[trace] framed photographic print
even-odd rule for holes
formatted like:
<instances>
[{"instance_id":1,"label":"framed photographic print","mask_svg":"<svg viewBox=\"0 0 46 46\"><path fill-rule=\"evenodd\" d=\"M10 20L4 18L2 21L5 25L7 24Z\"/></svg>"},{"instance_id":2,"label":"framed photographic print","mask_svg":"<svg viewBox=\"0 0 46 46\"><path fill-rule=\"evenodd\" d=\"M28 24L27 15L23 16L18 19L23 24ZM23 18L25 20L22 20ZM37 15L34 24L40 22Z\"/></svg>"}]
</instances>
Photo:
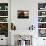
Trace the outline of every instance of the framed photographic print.
<instances>
[{"instance_id":1,"label":"framed photographic print","mask_svg":"<svg viewBox=\"0 0 46 46\"><path fill-rule=\"evenodd\" d=\"M19 18L24 19L22 18L27 19L29 18L29 11L27 10L18 10L17 13L18 16L16 17Z\"/></svg>"}]
</instances>

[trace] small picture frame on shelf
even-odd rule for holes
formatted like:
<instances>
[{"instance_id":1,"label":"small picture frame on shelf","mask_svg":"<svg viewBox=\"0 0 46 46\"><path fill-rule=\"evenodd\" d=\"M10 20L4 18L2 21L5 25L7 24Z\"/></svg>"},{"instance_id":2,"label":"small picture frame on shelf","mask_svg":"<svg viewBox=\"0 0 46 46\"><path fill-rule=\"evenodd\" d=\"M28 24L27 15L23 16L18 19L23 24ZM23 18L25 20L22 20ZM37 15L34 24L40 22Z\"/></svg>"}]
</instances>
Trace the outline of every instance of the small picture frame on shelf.
<instances>
[{"instance_id":1,"label":"small picture frame on shelf","mask_svg":"<svg viewBox=\"0 0 46 46\"><path fill-rule=\"evenodd\" d=\"M29 19L29 11L27 10L18 10L17 13L17 18L24 19Z\"/></svg>"},{"instance_id":2,"label":"small picture frame on shelf","mask_svg":"<svg viewBox=\"0 0 46 46\"><path fill-rule=\"evenodd\" d=\"M0 30L8 30L8 23L0 23Z\"/></svg>"},{"instance_id":3,"label":"small picture frame on shelf","mask_svg":"<svg viewBox=\"0 0 46 46\"><path fill-rule=\"evenodd\" d=\"M8 22L8 17L0 17L0 22Z\"/></svg>"},{"instance_id":4,"label":"small picture frame on shelf","mask_svg":"<svg viewBox=\"0 0 46 46\"><path fill-rule=\"evenodd\" d=\"M46 16L46 11L38 11L38 16Z\"/></svg>"},{"instance_id":5,"label":"small picture frame on shelf","mask_svg":"<svg viewBox=\"0 0 46 46\"><path fill-rule=\"evenodd\" d=\"M46 17L38 17L38 22L46 22Z\"/></svg>"},{"instance_id":6,"label":"small picture frame on shelf","mask_svg":"<svg viewBox=\"0 0 46 46\"><path fill-rule=\"evenodd\" d=\"M8 11L0 11L0 16L8 16Z\"/></svg>"},{"instance_id":7,"label":"small picture frame on shelf","mask_svg":"<svg viewBox=\"0 0 46 46\"><path fill-rule=\"evenodd\" d=\"M38 10L46 10L46 3L38 3Z\"/></svg>"},{"instance_id":8,"label":"small picture frame on shelf","mask_svg":"<svg viewBox=\"0 0 46 46\"><path fill-rule=\"evenodd\" d=\"M38 23L38 28L46 28L46 23Z\"/></svg>"},{"instance_id":9,"label":"small picture frame on shelf","mask_svg":"<svg viewBox=\"0 0 46 46\"><path fill-rule=\"evenodd\" d=\"M0 10L8 10L8 3L0 3Z\"/></svg>"},{"instance_id":10,"label":"small picture frame on shelf","mask_svg":"<svg viewBox=\"0 0 46 46\"><path fill-rule=\"evenodd\" d=\"M5 37L8 37L8 23L0 23L0 35L5 35Z\"/></svg>"},{"instance_id":11,"label":"small picture frame on shelf","mask_svg":"<svg viewBox=\"0 0 46 46\"><path fill-rule=\"evenodd\" d=\"M5 10L8 10L8 6L5 6Z\"/></svg>"},{"instance_id":12,"label":"small picture frame on shelf","mask_svg":"<svg viewBox=\"0 0 46 46\"><path fill-rule=\"evenodd\" d=\"M46 37L46 29L40 29L37 31L39 31L38 35L39 33L39 37Z\"/></svg>"}]
</instances>

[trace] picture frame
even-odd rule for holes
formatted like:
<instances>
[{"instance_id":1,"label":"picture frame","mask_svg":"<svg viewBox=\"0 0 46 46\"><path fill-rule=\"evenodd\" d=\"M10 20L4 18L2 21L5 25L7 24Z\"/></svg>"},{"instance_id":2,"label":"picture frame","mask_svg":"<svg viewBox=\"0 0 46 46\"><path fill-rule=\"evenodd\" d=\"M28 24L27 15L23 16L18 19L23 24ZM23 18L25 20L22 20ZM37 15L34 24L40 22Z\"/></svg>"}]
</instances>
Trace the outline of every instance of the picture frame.
<instances>
[{"instance_id":1,"label":"picture frame","mask_svg":"<svg viewBox=\"0 0 46 46\"><path fill-rule=\"evenodd\" d=\"M17 18L22 19L29 19L29 10L18 10L17 13Z\"/></svg>"},{"instance_id":2,"label":"picture frame","mask_svg":"<svg viewBox=\"0 0 46 46\"><path fill-rule=\"evenodd\" d=\"M46 37L46 29L40 29L37 31L39 31L38 35L40 36L38 37Z\"/></svg>"}]
</instances>

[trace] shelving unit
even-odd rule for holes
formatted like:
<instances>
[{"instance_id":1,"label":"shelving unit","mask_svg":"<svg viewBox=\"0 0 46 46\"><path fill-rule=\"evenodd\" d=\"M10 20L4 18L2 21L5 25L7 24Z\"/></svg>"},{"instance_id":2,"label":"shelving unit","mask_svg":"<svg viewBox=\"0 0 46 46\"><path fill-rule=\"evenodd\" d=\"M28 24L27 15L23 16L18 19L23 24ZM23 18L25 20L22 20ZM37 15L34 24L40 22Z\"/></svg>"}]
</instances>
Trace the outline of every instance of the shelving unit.
<instances>
[{"instance_id":1,"label":"shelving unit","mask_svg":"<svg viewBox=\"0 0 46 46\"><path fill-rule=\"evenodd\" d=\"M7 16L0 16L1 17L9 17Z\"/></svg>"},{"instance_id":2,"label":"shelving unit","mask_svg":"<svg viewBox=\"0 0 46 46\"><path fill-rule=\"evenodd\" d=\"M37 16L40 17L46 17L46 16Z\"/></svg>"},{"instance_id":3,"label":"shelving unit","mask_svg":"<svg viewBox=\"0 0 46 46\"><path fill-rule=\"evenodd\" d=\"M0 35L5 35L5 37L8 37L8 3L0 3L0 28L1 32L0 30Z\"/></svg>"},{"instance_id":4,"label":"shelving unit","mask_svg":"<svg viewBox=\"0 0 46 46\"><path fill-rule=\"evenodd\" d=\"M7 10L0 10L1 11L9 11Z\"/></svg>"},{"instance_id":5,"label":"shelving unit","mask_svg":"<svg viewBox=\"0 0 46 46\"><path fill-rule=\"evenodd\" d=\"M37 10L40 11L46 11L46 10Z\"/></svg>"},{"instance_id":6,"label":"shelving unit","mask_svg":"<svg viewBox=\"0 0 46 46\"><path fill-rule=\"evenodd\" d=\"M38 3L38 27L39 37L46 37L46 3ZM44 32L44 33L43 34L43 32Z\"/></svg>"},{"instance_id":7,"label":"shelving unit","mask_svg":"<svg viewBox=\"0 0 46 46\"><path fill-rule=\"evenodd\" d=\"M46 29L46 28L37 28L40 29Z\"/></svg>"}]
</instances>

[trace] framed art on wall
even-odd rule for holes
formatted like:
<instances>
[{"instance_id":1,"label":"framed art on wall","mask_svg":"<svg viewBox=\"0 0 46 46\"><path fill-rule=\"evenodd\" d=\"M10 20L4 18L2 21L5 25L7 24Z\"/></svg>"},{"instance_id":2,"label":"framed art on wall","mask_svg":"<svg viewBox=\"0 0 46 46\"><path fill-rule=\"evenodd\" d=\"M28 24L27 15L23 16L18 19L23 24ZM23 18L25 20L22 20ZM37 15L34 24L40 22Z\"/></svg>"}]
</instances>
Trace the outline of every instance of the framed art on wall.
<instances>
[{"instance_id":1,"label":"framed art on wall","mask_svg":"<svg viewBox=\"0 0 46 46\"><path fill-rule=\"evenodd\" d=\"M18 17L17 15L17 18L21 18L22 20L22 18L27 19L29 18L29 11L27 10L18 10L17 13Z\"/></svg>"}]
</instances>

